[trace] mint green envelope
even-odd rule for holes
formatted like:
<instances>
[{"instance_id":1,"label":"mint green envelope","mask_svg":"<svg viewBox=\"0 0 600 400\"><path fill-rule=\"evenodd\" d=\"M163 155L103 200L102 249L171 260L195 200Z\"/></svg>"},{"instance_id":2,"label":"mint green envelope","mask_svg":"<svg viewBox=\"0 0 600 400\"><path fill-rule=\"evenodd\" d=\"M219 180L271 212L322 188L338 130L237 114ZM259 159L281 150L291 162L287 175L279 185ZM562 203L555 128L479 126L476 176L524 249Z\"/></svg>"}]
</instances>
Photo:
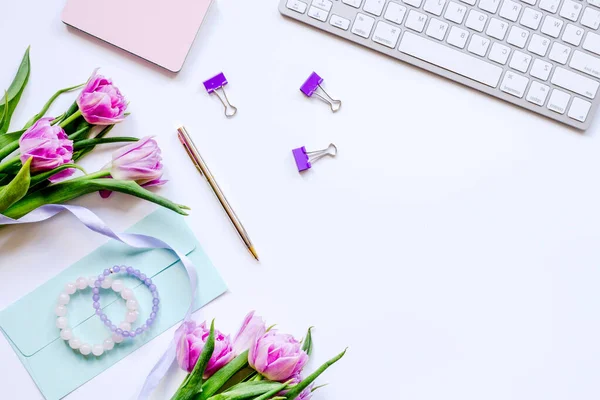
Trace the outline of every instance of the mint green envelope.
<instances>
[{"instance_id":1,"label":"mint green envelope","mask_svg":"<svg viewBox=\"0 0 600 400\"><path fill-rule=\"evenodd\" d=\"M142 346L178 322L184 317L191 300L191 290L185 269L172 252L165 250L136 250L116 241L110 241L71 266L35 290L0 312L0 328L45 398L49 400L60 399ZM77 277L97 275L114 265L133 266L152 278L160 294L160 309L154 324L145 334L117 345L110 351L100 357L84 356L73 350L59 336L59 331L56 327L54 310L57 298L66 283L74 281ZM160 209L133 226L128 232L150 235L161 239L185 254L191 259L198 271L198 293L194 309L199 309L226 291L226 285L182 217L168 210ZM75 336L90 344L99 344L111 334L93 311L91 293L89 289L72 295L68 308L67 318ZM126 309L123 300L111 290L102 290L100 302L109 318L117 325L124 319ZM126 285L134 290L140 305L140 315L133 327L139 327L148 317L152 303L149 290L138 281L130 277L122 277Z\"/></svg>"}]
</instances>

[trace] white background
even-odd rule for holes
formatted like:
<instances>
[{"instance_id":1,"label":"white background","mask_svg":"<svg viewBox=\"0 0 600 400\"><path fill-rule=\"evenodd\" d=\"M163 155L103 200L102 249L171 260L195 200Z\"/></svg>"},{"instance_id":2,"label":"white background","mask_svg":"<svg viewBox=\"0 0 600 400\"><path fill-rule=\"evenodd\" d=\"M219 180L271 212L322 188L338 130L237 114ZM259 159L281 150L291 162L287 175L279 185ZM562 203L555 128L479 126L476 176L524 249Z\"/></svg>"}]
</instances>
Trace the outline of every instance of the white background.
<instances>
[{"instance_id":1,"label":"white background","mask_svg":"<svg viewBox=\"0 0 600 400\"><path fill-rule=\"evenodd\" d=\"M26 47L31 44L32 77L13 121L15 130L31 117L55 90L84 81L95 66L114 79L131 102L131 116L113 132L120 135L156 135L162 148L169 183L157 192L194 209L188 222L229 285L230 292L206 308L198 318L217 318L218 329L233 333L244 315L251 309L299 337L313 324L316 347L311 369L348 346L348 355L319 380L331 384L315 394L315 399L500 400L588 400L600 398L600 321L599 317L600 155L599 120L584 134L420 70L280 17L276 0L245 1L219 0L213 5L181 73L174 75L65 27L59 19L64 0L1 0L0 82L7 87ZM65 215L43 224L0 230L0 309L7 306L106 241ZM170 330L71 394L68 399L127 399L134 395L172 336ZM175 127L184 122L253 240L262 260L253 263L205 182L196 172L176 138ZM119 194L105 201L93 194L75 202L92 208L116 230L126 229L154 209L152 205ZM0 339L0 398L38 399L42 397L6 341ZM313 70L323 76L329 93L345 101L342 110L334 116L323 102L304 98L297 89ZM334 141L340 149L338 158L322 160L303 176L297 173L290 150L295 147L320 148ZM240 114L226 121L217 98L205 94L201 82L222 70L229 78L228 92ZM84 159L83 165L92 172L107 163L112 147ZM178 372L160 389L155 398L169 398L184 374ZM74 95L63 98L52 110L57 115L74 99Z\"/></svg>"}]
</instances>

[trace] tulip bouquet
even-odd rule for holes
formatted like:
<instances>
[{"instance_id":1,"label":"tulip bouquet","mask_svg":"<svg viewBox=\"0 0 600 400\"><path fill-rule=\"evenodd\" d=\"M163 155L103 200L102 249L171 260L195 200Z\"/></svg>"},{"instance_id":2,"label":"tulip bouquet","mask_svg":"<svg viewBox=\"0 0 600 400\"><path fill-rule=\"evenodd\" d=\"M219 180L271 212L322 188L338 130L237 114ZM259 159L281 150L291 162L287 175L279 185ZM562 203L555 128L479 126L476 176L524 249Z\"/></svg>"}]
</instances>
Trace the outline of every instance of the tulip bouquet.
<instances>
[{"instance_id":1,"label":"tulip bouquet","mask_svg":"<svg viewBox=\"0 0 600 400\"><path fill-rule=\"evenodd\" d=\"M127 101L111 80L94 72L85 84L62 89L52 96L39 113L30 119L21 130L9 132L11 119L28 81L30 72L29 48L25 54L14 80L0 102L0 213L12 218L19 218L43 204L59 204L89 193L98 192L104 197L115 191L135 196L155 203L184 215L189 208L174 203L147 190L149 186L161 185L167 181L161 180L163 167L160 150L155 140L149 137L141 139L130 137L105 137L114 126L126 118ZM88 174L76 163L98 145L109 143L127 143L112 154L112 161L99 171ZM50 117L45 115L55 100L63 94L81 88L81 92L70 108L58 116ZM85 175L73 178L76 170L82 171Z\"/></svg>"},{"instance_id":2,"label":"tulip bouquet","mask_svg":"<svg viewBox=\"0 0 600 400\"><path fill-rule=\"evenodd\" d=\"M214 320L209 329L204 321L200 326L193 322L187 322L176 331L178 365L189 373L171 400L241 400L245 399L260 400L309 400L316 389L313 382L328 368L344 356L345 351L328 361L310 375L303 377L303 371L310 357L313 343L310 328L302 342L297 340L292 336L267 327L261 317L255 316L253 311L245 319L240 329L233 340L214 328Z\"/></svg>"}]
</instances>

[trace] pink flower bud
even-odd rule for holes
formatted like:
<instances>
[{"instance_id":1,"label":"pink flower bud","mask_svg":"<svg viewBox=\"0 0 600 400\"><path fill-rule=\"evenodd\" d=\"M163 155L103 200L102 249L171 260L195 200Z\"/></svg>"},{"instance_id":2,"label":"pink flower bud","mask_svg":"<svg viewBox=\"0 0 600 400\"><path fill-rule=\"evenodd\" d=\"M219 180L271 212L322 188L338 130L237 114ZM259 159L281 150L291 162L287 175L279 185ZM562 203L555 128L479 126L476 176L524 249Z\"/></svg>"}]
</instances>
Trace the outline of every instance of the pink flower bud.
<instances>
[{"instance_id":1,"label":"pink flower bud","mask_svg":"<svg viewBox=\"0 0 600 400\"><path fill-rule=\"evenodd\" d=\"M313 386L311 385L308 387L299 394L297 398L296 396L296 400L310 400L312 397L312 390Z\"/></svg>"},{"instance_id":2,"label":"pink flower bud","mask_svg":"<svg viewBox=\"0 0 600 400\"><path fill-rule=\"evenodd\" d=\"M263 335L266 330L265 323L261 317L254 315L254 311L251 311L245 318L240 329L233 339L233 349L235 354L238 355L249 349L256 339L259 334Z\"/></svg>"},{"instance_id":3,"label":"pink flower bud","mask_svg":"<svg viewBox=\"0 0 600 400\"><path fill-rule=\"evenodd\" d=\"M142 185L159 185L165 182L160 180L163 173L163 169L161 151L156 141L150 137L145 137L138 141L122 147L113 153L110 168L111 175L114 179L123 180L133 180Z\"/></svg>"},{"instance_id":4,"label":"pink flower bud","mask_svg":"<svg viewBox=\"0 0 600 400\"><path fill-rule=\"evenodd\" d=\"M177 348L176 353L179 366L189 373L192 372L198 360L206 342L210 334L210 330L204 321L199 327L195 322L191 321L183 324L176 332ZM207 379L220 369L231 361L235 356L231 345L229 336L225 336L219 331L215 329L215 347L204 374L204 379Z\"/></svg>"},{"instance_id":5,"label":"pink flower bud","mask_svg":"<svg viewBox=\"0 0 600 400\"><path fill-rule=\"evenodd\" d=\"M77 104L84 118L88 123L96 125L111 125L119 122L123 120L127 104L125 99L117 87L113 85L111 80L100 75L94 71L93 75L88 81L77 99Z\"/></svg>"},{"instance_id":6,"label":"pink flower bud","mask_svg":"<svg viewBox=\"0 0 600 400\"><path fill-rule=\"evenodd\" d=\"M62 128L58 125L54 126L51 125L52 118L41 118L25 131L19 140L20 159L24 163L32 156L31 171L33 174L54 169L64 164L72 163L73 147L73 142L68 137ZM68 169L51 177L50 180L54 182L69 176L73 174L74 169Z\"/></svg>"},{"instance_id":7,"label":"pink flower bud","mask_svg":"<svg viewBox=\"0 0 600 400\"><path fill-rule=\"evenodd\" d=\"M302 391L295 400L310 400L312 397L312 391L314 387L314 384L310 384L307 388ZM295 375L288 381L288 385L292 387L302 382L302 379L300 375ZM278 396L285 397L290 389L286 389L279 393Z\"/></svg>"},{"instance_id":8,"label":"pink flower bud","mask_svg":"<svg viewBox=\"0 0 600 400\"><path fill-rule=\"evenodd\" d=\"M308 361L308 355L301 348L301 343L292 336L287 334L281 334L276 330L272 330L259 336L255 342L250 348L249 355L249 364L258 372L269 380L283 382L294 376L298 375Z\"/></svg>"}]
</instances>

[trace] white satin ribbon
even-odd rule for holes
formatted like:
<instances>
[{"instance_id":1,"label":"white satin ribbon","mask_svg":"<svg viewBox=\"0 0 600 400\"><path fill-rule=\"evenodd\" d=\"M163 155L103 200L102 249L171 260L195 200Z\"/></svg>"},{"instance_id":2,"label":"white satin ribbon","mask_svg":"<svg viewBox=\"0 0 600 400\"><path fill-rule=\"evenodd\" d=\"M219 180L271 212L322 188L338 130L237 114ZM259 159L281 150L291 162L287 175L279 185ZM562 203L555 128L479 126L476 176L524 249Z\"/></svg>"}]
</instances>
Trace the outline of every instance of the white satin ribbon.
<instances>
[{"instance_id":1,"label":"white satin ribbon","mask_svg":"<svg viewBox=\"0 0 600 400\"><path fill-rule=\"evenodd\" d=\"M88 209L80 206L66 205L44 205L17 220L12 219L0 214L0 226L41 222L49 219L63 211L68 211L72 214L89 229L100 234L121 242L135 248L144 249L167 249L173 251L181 261L187 272L191 286L192 298L183 322L190 321L196 296L197 286L197 272L192 262L186 255L179 252L163 241L154 237L140 234L116 233L109 228L98 216ZM169 369L176 357L176 343L174 337L168 348L153 368L147 377L137 400L147 400Z\"/></svg>"}]
</instances>

